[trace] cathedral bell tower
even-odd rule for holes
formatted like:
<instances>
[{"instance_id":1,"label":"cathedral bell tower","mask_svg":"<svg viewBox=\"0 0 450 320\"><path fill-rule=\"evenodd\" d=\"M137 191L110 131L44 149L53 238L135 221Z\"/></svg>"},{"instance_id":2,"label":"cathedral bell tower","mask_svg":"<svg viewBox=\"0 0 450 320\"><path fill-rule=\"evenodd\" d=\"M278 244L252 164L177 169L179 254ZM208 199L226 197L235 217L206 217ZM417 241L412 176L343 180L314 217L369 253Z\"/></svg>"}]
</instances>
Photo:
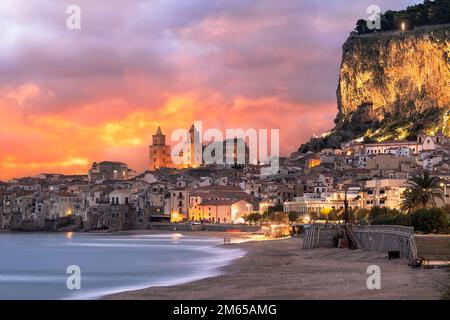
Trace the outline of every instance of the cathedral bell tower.
<instances>
[{"instance_id":1,"label":"cathedral bell tower","mask_svg":"<svg viewBox=\"0 0 450 320\"><path fill-rule=\"evenodd\" d=\"M165 136L162 132L161 128L158 127L156 134L152 136L152 144L149 148L149 169L152 171L162 168L166 167L167 168L172 168L173 164L171 160L170 150L170 146L165 144Z\"/></svg>"}]
</instances>

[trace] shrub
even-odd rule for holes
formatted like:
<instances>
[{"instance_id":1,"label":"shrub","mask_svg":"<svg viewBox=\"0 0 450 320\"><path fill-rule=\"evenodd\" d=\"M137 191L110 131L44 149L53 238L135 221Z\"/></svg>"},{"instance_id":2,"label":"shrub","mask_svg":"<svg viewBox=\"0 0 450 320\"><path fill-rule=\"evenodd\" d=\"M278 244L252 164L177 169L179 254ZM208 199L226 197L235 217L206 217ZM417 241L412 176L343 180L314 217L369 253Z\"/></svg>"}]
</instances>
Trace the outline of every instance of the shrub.
<instances>
[{"instance_id":1,"label":"shrub","mask_svg":"<svg viewBox=\"0 0 450 320\"><path fill-rule=\"evenodd\" d=\"M288 217L287 213L283 212L274 212L276 213L271 213L269 216L269 220L274 222L287 223L288 221Z\"/></svg>"},{"instance_id":2,"label":"shrub","mask_svg":"<svg viewBox=\"0 0 450 320\"><path fill-rule=\"evenodd\" d=\"M275 204L277 205L270 206L268 207L268 211L267 209L269 215L273 213L280 212L284 210L283 205L279 204Z\"/></svg>"},{"instance_id":3,"label":"shrub","mask_svg":"<svg viewBox=\"0 0 450 320\"><path fill-rule=\"evenodd\" d=\"M372 220L372 224L377 225L402 225L407 226L409 223L408 216L395 209L377 207L373 207L370 212L370 219Z\"/></svg>"},{"instance_id":4,"label":"shrub","mask_svg":"<svg viewBox=\"0 0 450 320\"><path fill-rule=\"evenodd\" d=\"M370 216L370 211L366 209L362 208L358 208L354 213L354 220L355 220L360 223L366 223Z\"/></svg>"},{"instance_id":5,"label":"shrub","mask_svg":"<svg viewBox=\"0 0 450 320\"><path fill-rule=\"evenodd\" d=\"M296 222L299 218L299 213L297 212L292 212L294 211L288 213L288 218L290 222Z\"/></svg>"},{"instance_id":6,"label":"shrub","mask_svg":"<svg viewBox=\"0 0 450 320\"><path fill-rule=\"evenodd\" d=\"M450 0L435 0L433 1L425 0L423 4L418 4L407 7L406 10L395 11L389 10L382 14L381 15L381 28L383 31L400 29L399 28L402 22L406 22L408 30L414 27L429 25L444 24L450 22ZM365 19L359 19L356 24L355 30L360 34L371 33L374 31L368 28Z\"/></svg>"},{"instance_id":7,"label":"shrub","mask_svg":"<svg viewBox=\"0 0 450 320\"><path fill-rule=\"evenodd\" d=\"M446 209L435 208L429 209L421 209L416 211L410 215L399 212L398 210L378 207L373 207L370 212L373 225L392 225L413 226L415 231L420 231L424 233L448 233L450 220L449 213Z\"/></svg>"},{"instance_id":8,"label":"shrub","mask_svg":"<svg viewBox=\"0 0 450 320\"><path fill-rule=\"evenodd\" d=\"M255 222L261 220L262 216L258 213L252 213L250 214L245 217L246 221L253 222Z\"/></svg>"},{"instance_id":9,"label":"shrub","mask_svg":"<svg viewBox=\"0 0 450 320\"><path fill-rule=\"evenodd\" d=\"M415 231L421 231L424 233L433 233L437 232L446 233L448 232L449 221L448 214L443 209L437 208L433 208L431 209L422 209L415 212L411 215L411 220L414 227Z\"/></svg>"}]
</instances>

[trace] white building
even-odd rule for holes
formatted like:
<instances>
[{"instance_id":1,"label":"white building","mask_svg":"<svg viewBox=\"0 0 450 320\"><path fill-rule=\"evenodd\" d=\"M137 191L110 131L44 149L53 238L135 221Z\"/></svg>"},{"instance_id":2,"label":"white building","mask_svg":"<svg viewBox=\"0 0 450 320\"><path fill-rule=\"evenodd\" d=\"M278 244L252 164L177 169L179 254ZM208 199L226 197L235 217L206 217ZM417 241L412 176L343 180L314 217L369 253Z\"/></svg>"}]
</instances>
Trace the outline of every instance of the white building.
<instances>
[{"instance_id":1,"label":"white building","mask_svg":"<svg viewBox=\"0 0 450 320\"><path fill-rule=\"evenodd\" d=\"M364 155L386 154L388 153L395 154L399 153L399 150L408 149L412 150L413 153L417 153L422 150L422 145L414 141L384 141L386 142L370 143L364 145Z\"/></svg>"},{"instance_id":2,"label":"white building","mask_svg":"<svg viewBox=\"0 0 450 320\"><path fill-rule=\"evenodd\" d=\"M329 211L344 209L345 191L341 190L337 191L326 192L321 194L311 193L307 193L300 197L295 198L295 201L287 202L284 203L284 212L289 212L293 211L295 212L307 214L312 213L316 213L331 212ZM349 190L347 193L347 199L349 203L349 208L355 208L359 206L359 190Z\"/></svg>"},{"instance_id":3,"label":"white building","mask_svg":"<svg viewBox=\"0 0 450 320\"><path fill-rule=\"evenodd\" d=\"M386 207L396 209L400 209L403 198L403 194L406 189L406 179L374 179L366 181L365 189L361 194L361 207L370 210L373 206Z\"/></svg>"}]
</instances>

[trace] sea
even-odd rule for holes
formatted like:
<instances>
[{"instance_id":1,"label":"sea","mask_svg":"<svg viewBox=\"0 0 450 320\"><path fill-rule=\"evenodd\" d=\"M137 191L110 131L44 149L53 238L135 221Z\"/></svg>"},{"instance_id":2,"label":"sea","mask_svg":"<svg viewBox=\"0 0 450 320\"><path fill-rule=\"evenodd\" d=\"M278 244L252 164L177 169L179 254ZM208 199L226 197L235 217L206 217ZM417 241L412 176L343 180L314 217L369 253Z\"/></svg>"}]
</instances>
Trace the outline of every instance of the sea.
<instances>
[{"instance_id":1,"label":"sea","mask_svg":"<svg viewBox=\"0 0 450 320\"><path fill-rule=\"evenodd\" d=\"M105 234L69 233L0 233L0 300L23 300L98 299L105 295L155 286L170 286L219 275L221 267L228 265L234 260L246 254L243 250L235 248L225 248L221 245L224 239L218 238L187 236L177 233L151 234Z\"/></svg>"}]
</instances>

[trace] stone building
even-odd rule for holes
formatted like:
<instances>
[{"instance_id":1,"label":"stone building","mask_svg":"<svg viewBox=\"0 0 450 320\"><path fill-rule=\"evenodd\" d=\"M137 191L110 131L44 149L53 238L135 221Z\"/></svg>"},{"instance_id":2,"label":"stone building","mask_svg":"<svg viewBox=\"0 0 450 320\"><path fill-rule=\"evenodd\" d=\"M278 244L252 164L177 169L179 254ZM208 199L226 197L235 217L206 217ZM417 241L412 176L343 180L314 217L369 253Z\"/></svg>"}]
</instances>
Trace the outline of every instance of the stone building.
<instances>
[{"instance_id":1,"label":"stone building","mask_svg":"<svg viewBox=\"0 0 450 320\"><path fill-rule=\"evenodd\" d=\"M135 175L133 171L129 169L125 163L119 162L108 161L98 162L94 162L91 168L88 173L89 182L93 182L105 180L127 180L132 179Z\"/></svg>"},{"instance_id":2,"label":"stone building","mask_svg":"<svg viewBox=\"0 0 450 320\"><path fill-rule=\"evenodd\" d=\"M156 133L152 138L152 144L149 148L149 169L152 171L162 168L173 168L174 165L171 159L171 155L170 146L166 145L165 136L162 132L159 126Z\"/></svg>"},{"instance_id":3,"label":"stone building","mask_svg":"<svg viewBox=\"0 0 450 320\"><path fill-rule=\"evenodd\" d=\"M244 200L210 200L194 205L190 207L189 215L191 220L206 220L215 223L240 223L246 215L252 212L252 204Z\"/></svg>"}]
</instances>

